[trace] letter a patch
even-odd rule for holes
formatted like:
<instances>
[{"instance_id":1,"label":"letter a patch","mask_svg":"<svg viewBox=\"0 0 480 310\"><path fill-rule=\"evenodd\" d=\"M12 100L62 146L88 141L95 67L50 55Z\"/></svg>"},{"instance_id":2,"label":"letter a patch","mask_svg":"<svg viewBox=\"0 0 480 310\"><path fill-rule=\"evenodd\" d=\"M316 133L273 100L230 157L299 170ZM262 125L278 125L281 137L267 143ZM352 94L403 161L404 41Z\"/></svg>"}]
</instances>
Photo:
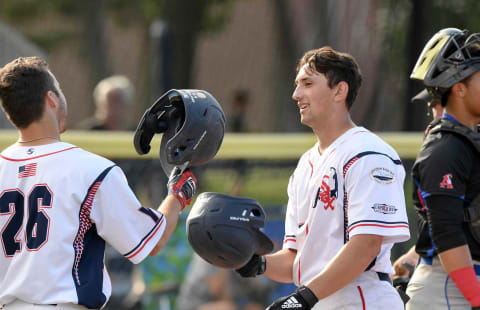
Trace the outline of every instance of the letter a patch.
<instances>
[{"instance_id":1,"label":"letter a patch","mask_svg":"<svg viewBox=\"0 0 480 310\"><path fill-rule=\"evenodd\" d=\"M443 176L443 179L441 183L440 182L440 187L442 188L449 189L453 189L452 176L452 174L447 174Z\"/></svg>"}]
</instances>

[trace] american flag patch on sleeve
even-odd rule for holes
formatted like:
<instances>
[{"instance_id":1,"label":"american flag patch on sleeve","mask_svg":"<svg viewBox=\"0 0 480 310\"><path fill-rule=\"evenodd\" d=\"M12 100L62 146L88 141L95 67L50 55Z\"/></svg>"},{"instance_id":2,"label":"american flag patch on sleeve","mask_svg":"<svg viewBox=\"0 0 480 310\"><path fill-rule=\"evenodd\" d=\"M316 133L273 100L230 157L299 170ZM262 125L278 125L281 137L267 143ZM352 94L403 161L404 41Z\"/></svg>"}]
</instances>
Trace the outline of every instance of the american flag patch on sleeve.
<instances>
[{"instance_id":1,"label":"american flag patch on sleeve","mask_svg":"<svg viewBox=\"0 0 480 310\"><path fill-rule=\"evenodd\" d=\"M32 164L27 164L19 167L18 174L18 178L24 178L34 176L36 175L37 163L30 163Z\"/></svg>"}]
</instances>

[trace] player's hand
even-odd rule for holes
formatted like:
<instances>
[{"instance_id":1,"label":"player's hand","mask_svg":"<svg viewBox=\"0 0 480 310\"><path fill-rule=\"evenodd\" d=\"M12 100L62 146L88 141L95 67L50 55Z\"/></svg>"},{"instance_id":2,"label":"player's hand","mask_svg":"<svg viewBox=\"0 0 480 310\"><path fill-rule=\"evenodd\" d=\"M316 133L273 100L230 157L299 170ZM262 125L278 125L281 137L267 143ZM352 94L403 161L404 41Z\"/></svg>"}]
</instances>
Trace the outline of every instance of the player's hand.
<instances>
[{"instance_id":1,"label":"player's hand","mask_svg":"<svg viewBox=\"0 0 480 310\"><path fill-rule=\"evenodd\" d=\"M196 191L197 185L197 181L195 177L191 171L187 169L182 173L180 168L174 167L170 175L168 183L167 182L168 194L173 194L177 198L181 205L183 210L186 205L190 204L193 197Z\"/></svg>"},{"instance_id":2,"label":"player's hand","mask_svg":"<svg viewBox=\"0 0 480 310\"><path fill-rule=\"evenodd\" d=\"M276 301L266 308L266 310L280 310L289 309L308 310L312 309L314 305L318 302L318 298L315 295L309 288L305 286L301 286L293 293L285 297L280 298L276 300Z\"/></svg>"},{"instance_id":3,"label":"player's hand","mask_svg":"<svg viewBox=\"0 0 480 310\"><path fill-rule=\"evenodd\" d=\"M401 256L393 263L393 267L395 271L395 273L392 278L395 279L399 277L410 277L412 274L416 264L417 264L419 258L418 254L413 251L410 251Z\"/></svg>"},{"instance_id":4,"label":"player's hand","mask_svg":"<svg viewBox=\"0 0 480 310\"><path fill-rule=\"evenodd\" d=\"M266 260L264 256L260 256L256 254L254 254L247 264L240 268L235 271L240 274L243 277L254 277L258 275L260 275L264 273L266 268Z\"/></svg>"}]
</instances>

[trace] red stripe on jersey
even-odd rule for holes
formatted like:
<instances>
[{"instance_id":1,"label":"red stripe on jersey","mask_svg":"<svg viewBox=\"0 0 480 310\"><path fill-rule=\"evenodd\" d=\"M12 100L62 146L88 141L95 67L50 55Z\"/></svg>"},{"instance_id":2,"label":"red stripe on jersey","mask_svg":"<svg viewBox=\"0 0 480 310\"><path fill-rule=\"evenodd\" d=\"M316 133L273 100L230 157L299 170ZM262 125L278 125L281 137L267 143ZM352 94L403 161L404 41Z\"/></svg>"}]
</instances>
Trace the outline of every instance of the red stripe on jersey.
<instances>
[{"instance_id":1,"label":"red stripe on jersey","mask_svg":"<svg viewBox=\"0 0 480 310\"><path fill-rule=\"evenodd\" d=\"M423 212L425 212L425 204L423 198L421 194L420 189L417 188L417 194L422 207L421 210Z\"/></svg>"},{"instance_id":2,"label":"red stripe on jersey","mask_svg":"<svg viewBox=\"0 0 480 310\"><path fill-rule=\"evenodd\" d=\"M128 259L130 259L134 257L139 253L141 252L141 251L145 246L153 237L157 232L162 225L164 221L165 217L163 217L158 226L150 236L138 250L129 256L125 257Z\"/></svg>"},{"instance_id":3,"label":"red stripe on jersey","mask_svg":"<svg viewBox=\"0 0 480 310\"><path fill-rule=\"evenodd\" d=\"M386 228L409 228L408 225L393 225L387 226L389 225L371 224L358 224L353 226L347 231L350 232L354 229L361 226L372 226Z\"/></svg>"},{"instance_id":4,"label":"red stripe on jersey","mask_svg":"<svg viewBox=\"0 0 480 310\"><path fill-rule=\"evenodd\" d=\"M102 182L100 181L94 184L90 189L84 202L80 208L79 221L79 231L74 241L74 246L76 254L74 262L74 272L77 283L80 284L80 280L78 271L79 267L79 264L83 254L84 246L83 242L85 235L90 228L93 224L90 217L93 201L97 191L100 186Z\"/></svg>"},{"instance_id":5,"label":"red stripe on jersey","mask_svg":"<svg viewBox=\"0 0 480 310\"><path fill-rule=\"evenodd\" d=\"M366 308L365 300L363 294L363 292L360 286L357 286L357 288L359 292L362 303L362 309L365 310Z\"/></svg>"},{"instance_id":6,"label":"red stripe on jersey","mask_svg":"<svg viewBox=\"0 0 480 310\"><path fill-rule=\"evenodd\" d=\"M298 282L300 285L301 281L300 283L301 279L301 273L300 268L301 270L300 266L301 266L300 264L301 260L299 257L298 266Z\"/></svg>"},{"instance_id":7,"label":"red stripe on jersey","mask_svg":"<svg viewBox=\"0 0 480 310\"><path fill-rule=\"evenodd\" d=\"M308 161L308 162L311 168L311 172L310 177L311 178L313 174L313 164L310 160L309 158Z\"/></svg>"},{"instance_id":8,"label":"red stripe on jersey","mask_svg":"<svg viewBox=\"0 0 480 310\"><path fill-rule=\"evenodd\" d=\"M344 177L345 176L350 167L359 159L359 157L355 157L349 161L344 168L344 172L343 170Z\"/></svg>"},{"instance_id":9,"label":"red stripe on jersey","mask_svg":"<svg viewBox=\"0 0 480 310\"><path fill-rule=\"evenodd\" d=\"M291 238L286 239L284 240L284 244L288 242L296 242L296 240Z\"/></svg>"},{"instance_id":10,"label":"red stripe on jersey","mask_svg":"<svg viewBox=\"0 0 480 310\"><path fill-rule=\"evenodd\" d=\"M21 159L16 159L5 157L5 156L0 154L0 157L6 160L11 161L16 161L14 162L30 160L39 158L43 157L48 156L62 152L74 149L79 147L74 146L76 147L71 147L66 149L54 152L46 154L40 155L33 157Z\"/></svg>"}]
</instances>

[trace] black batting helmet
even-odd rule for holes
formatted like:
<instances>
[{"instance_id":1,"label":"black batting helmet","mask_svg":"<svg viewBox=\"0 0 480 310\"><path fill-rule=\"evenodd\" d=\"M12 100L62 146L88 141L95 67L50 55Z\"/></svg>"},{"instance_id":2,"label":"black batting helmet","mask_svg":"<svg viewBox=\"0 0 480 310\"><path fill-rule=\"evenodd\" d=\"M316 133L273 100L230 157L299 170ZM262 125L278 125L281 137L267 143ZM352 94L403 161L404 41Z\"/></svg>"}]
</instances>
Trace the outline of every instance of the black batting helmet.
<instances>
[{"instance_id":1,"label":"black batting helmet","mask_svg":"<svg viewBox=\"0 0 480 310\"><path fill-rule=\"evenodd\" d=\"M235 197L217 193L207 192L199 195L188 216L186 224L188 240L195 252L205 260L216 266L225 268L236 269L245 265L254 254L263 255L273 251L273 242L259 229L265 227L266 217L264 210L255 199Z\"/></svg>"},{"instance_id":2,"label":"black batting helmet","mask_svg":"<svg viewBox=\"0 0 480 310\"><path fill-rule=\"evenodd\" d=\"M422 51L412 72L410 78L422 81L424 84L435 97L440 96L455 84L463 80L479 70L480 70L480 33L475 33L468 36L468 31L454 28L445 28L436 33L427 43Z\"/></svg>"},{"instance_id":3,"label":"black batting helmet","mask_svg":"<svg viewBox=\"0 0 480 310\"><path fill-rule=\"evenodd\" d=\"M163 133L160 149L160 160L163 169L168 176L174 166L182 165L188 162L190 166L197 166L205 163L214 157L218 151L223 140L225 129L225 118L223 110L215 98L205 90L178 90L172 89L163 95L146 111L137 128L134 139L134 143L137 153L142 154L148 153L150 149L150 143L155 133Z\"/></svg>"}]
</instances>

